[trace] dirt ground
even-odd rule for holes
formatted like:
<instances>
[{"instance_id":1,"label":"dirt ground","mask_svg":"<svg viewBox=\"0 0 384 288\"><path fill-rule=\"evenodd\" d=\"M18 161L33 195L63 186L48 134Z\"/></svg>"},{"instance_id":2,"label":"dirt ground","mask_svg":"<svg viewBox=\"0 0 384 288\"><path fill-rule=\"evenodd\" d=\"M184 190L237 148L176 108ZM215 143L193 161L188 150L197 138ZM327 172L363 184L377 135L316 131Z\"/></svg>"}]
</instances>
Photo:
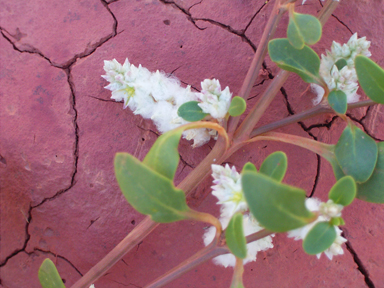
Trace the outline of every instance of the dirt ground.
<instances>
[{"instance_id":1,"label":"dirt ground","mask_svg":"<svg viewBox=\"0 0 384 288\"><path fill-rule=\"evenodd\" d=\"M44 0L12 1L0 0L0 162L1 214L0 287L12 288L27 287L40 287L37 276L38 268L47 256L54 261L67 287L72 285L126 236L144 218L129 206L119 190L114 176L113 159L116 152L126 151L142 159L158 136L156 129L152 124L110 99L110 92L102 88L108 84L103 78L103 61L115 58L122 63L127 58L135 65L141 64L152 71L161 70L176 76L186 85L199 89L204 78L216 78L236 94L239 90L259 41L274 1L256 0L83 0L49 1ZM330 261L323 255L320 260L304 253L300 243L280 234L275 236L273 249L258 254L257 261L245 266L244 283L246 287L384 287L384 206L357 200L342 213L347 224L343 229L348 242L344 248L345 254ZM204 225L187 221L160 226L95 283L95 288L142 287L203 247ZM372 59L384 68L384 4L382 0L343 0L324 28L323 39L313 47L320 54L331 47L332 39L344 44L355 32L371 41ZM308 193L325 200L334 178L330 165L312 153L294 146L269 142L257 142L237 152L227 161L239 169L249 160L258 167L267 155L277 150L287 152L289 164L285 182L305 189ZM307 92L308 85L292 74L261 121L261 125L310 108L314 97ZM345 124L334 115L324 115L285 127L281 131L335 144ZM233 269L220 267L209 261L171 283L166 287L229 287ZM384 140L384 109L382 105L348 111L348 116L379 142ZM215 142L194 149L184 139L180 146L181 161L175 182L180 182L210 151ZM211 184L209 179L195 190L188 204L202 211L219 214L215 199L210 193ZM268 58L248 101L249 106L255 103L278 70ZM303 5L298 5L298 11L315 15L324 3L319 0L309 0ZM285 15L276 37L284 37L287 20Z\"/></svg>"}]
</instances>

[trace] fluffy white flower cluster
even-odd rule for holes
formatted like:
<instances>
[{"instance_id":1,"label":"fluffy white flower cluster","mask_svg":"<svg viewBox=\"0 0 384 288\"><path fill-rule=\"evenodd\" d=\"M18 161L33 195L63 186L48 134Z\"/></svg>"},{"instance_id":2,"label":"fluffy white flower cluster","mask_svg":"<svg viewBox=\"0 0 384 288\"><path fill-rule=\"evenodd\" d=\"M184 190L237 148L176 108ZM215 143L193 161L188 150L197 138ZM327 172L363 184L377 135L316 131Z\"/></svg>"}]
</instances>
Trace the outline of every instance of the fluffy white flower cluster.
<instances>
[{"instance_id":1,"label":"fluffy white flower cluster","mask_svg":"<svg viewBox=\"0 0 384 288\"><path fill-rule=\"evenodd\" d=\"M210 114L213 118L218 119L224 119L229 109L232 94L230 92L228 86L222 91L219 81L216 79L205 79L201 84L202 89L201 93L197 93L197 96L200 101L199 105L203 112Z\"/></svg>"},{"instance_id":2,"label":"fluffy white flower cluster","mask_svg":"<svg viewBox=\"0 0 384 288\"><path fill-rule=\"evenodd\" d=\"M319 213L317 220L305 226L288 232L288 237L292 237L296 240L303 240L307 235L312 228L319 222L329 221L332 217L340 217L343 206L339 204L335 204L331 199L326 203L321 202L319 199L313 198L308 198L305 203L308 210ZM323 252L332 261L333 256L345 254L341 246L341 245L347 241L344 237L341 236L342 231L336 226L334 226L337 236L333 244ZM321 253L317 254L317 258L320 258Z\"/></svg>"},{"instance_id":3,"label":"fluffy white flower cluster","mask_svg":"<svg viewBox=\"0 0 384 288\"><path fill-rule=\"evenodd\" d=\"M236 212L243 212L243 227L245 236L255 233L263 229L252 215L247 211L248 207L243 194L241 184L241 177L234 167L230 168L227 163L225 167L218 165L212 165L212 175L214 179L212 188L213 190L212 194L217 197L219 201L216 203L221 205L221 212L220 219L223 229L227 227L230 220ZM257 252L266 250L273 247L272 241L272 237L269 236L248 244L247 245L247 255L243 262L245 264L256 260L256 256ZM223 267L235 266L236 260L235 256L231 254L225 254L214 258L213 260L215 264L225 266ZM210 227L203 236L204 243L207 247L213 240L215 235L215 227Z\"/></svg>"},{"instance_id":4,"label":"fluffy white flower cluster","mask_svg":"<svg viewBox=\"0 0 384 288\"><path fill-rule=\"evenodd\" d=\"M337 89L343 91L347 96L347 103L353 103L358 101L360 96L357 93L358 87L359 89L357 76L354 64L354 60L357 55L360 54L370 57L371 55L370 51L368 50L370 46L370 41L366 41L366 37L357 38L357 33L351 36L351 37L347 43L342 45L334 41L331 47L331 51L326 50L326 55L322 54L321 57L320 74L325 81L329 89L330 90ZM317 94L317 98L313 101L315 105L320 102L324 95L324 89L316 84L311 84L313 92ZM340 69L335 64L344 62L345 66Z\"/></svg>"},{"instance_id":5,"label":"fluffy white flower cluster","mask_svg":"<svg viewBox=\"0 0 384 288\"><path fill-rule=\"evenodd\" d=\"M104 69L106 73L102 77L111 83L104 88L112 91L111 98L118 102L124 101L124 108L129 107L135 114L139 114L146 119L151 119L161 133L171 130L189 122L178 116L177 112L179 107L183 104L190 101L200 101L199 105L205 113L209 113L211 117L216 119L220 122L225 116L228 111L232 95L227 86L222 92L219 81L215 79L212 80L206 79L201 83L202 87L201 93L192 92L190 85L185 88L180 86L180 82L175 77L170 77L158 71L152 73L147 69L140 65L137 67L132 64L126 59L123 65L114 59L111 61L104 61ZM203 129L192 129L183 133L184 137L188 140L194 140L194 147L200 146L209 141L212 137L216 137L216 131L202 128Z\"/></svg>"}]
</instances>

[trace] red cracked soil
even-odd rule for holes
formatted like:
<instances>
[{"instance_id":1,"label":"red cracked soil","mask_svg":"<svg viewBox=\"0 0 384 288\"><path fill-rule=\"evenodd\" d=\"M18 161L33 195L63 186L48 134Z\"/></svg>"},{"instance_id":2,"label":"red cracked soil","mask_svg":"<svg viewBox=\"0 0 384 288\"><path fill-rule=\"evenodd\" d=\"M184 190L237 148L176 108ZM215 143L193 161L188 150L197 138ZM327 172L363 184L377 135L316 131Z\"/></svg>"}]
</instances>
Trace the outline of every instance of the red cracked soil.
<instances>
[{"instance_id":1,"label":"red cracked soil","mask_svg":"<svg viewBox=\"0 0 384 288\"><path fill-rule=\"evenodd\" d=\"M122 109L122 105L109 99L110 93L102 87L108 84L101 78L103 61L115 58L122 63L127 56L134 65L141 64L154 72L156 68L175 75L183 82L199 89L204 78L217 78L234 93L238 92L254 53L249 41L257 45L274 1L212 1L174 1L178 6L164 3L170 1L64 1L63 2L31 1L24 5L17 1L0 3L1 51L0 161L1 177L1 216L0 287L38 287L37 270L44 258L49 257L56 262L59 271L68 288L112 249L144 218L132 209L121 194L115 180L112 163L115 152L126 151L142 160L157 137L157 131L150 122ZM345 254L330 261L323 256L320 260L304 253L299 242L278 234L274 239L274 248L258 254L256 262L245 265L245 287L367 287L361 268L375 287L384 287L383 206L356 201L343 214L347 224L344 229L351 251L344 248ZM142 287L203 247L202 240L205 225L193 222L181 222L161 226L96 282L95 287ZM239 169L249 160L259 167L262 160L272 151L283 150L288 154L289 168L285 182L303 188L310 194L318 177L314 195L324 200L334 180L330 165L322 160L319 164L316 155L295 146L269 142L258 142L244 148L227 160ZM353 31L372 40L373 59L384 67L384 59L381 53L383 20L376 20L374 25L371 19L382 19L383 3L379 1L374 5L362 5L360 0L343 1L324 29L324 39L313 49L322 54L334 39L342 43L348 40ZM291 75L291 80L276 97L260 124L265 124L311 107L312 94L302 92L308 87L300 80ZM225 287L229 285L233 269L216 266L210 260L171 283L166 287ZM336 118L330 126L310 127L314 123L327 123L333 116L325 115L279 130L305 137L316 137L321 141L334 144L345 125ZM177 184L205 157L214 143L192 150L188 141L182 141L180 147L181 161L176 180ZM384 120L382 106L350 112L366 131L378 139L384 139L383 131L378 124ZM190 204L202 211L219 214L215 198L209 194L210 181L206 180L194 193ZM271 81L266 77L258 79L248 103L252 105ZM321 7L320 1L310 0L298 11L315 14ZM267 58L266 65L274 76L278 70ZM284 37L284 28L278 28L277 36ZM55 68L50 63L62 67L70 65L69 69ZM114 32L114 16L119 24Z\"/></svg>"}]
</instances>

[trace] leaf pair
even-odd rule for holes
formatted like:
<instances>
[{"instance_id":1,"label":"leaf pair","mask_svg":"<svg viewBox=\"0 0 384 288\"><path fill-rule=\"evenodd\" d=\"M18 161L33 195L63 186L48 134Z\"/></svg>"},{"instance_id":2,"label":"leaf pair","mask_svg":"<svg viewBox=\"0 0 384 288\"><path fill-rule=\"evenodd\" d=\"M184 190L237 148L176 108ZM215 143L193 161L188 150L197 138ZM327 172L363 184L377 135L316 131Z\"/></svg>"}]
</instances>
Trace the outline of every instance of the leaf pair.
<instances>
[{"instance_id":1,"label":"leaf pair","mask_svg":"<svg viewBox=\"0 0 384 288\"><path fill-rule=\"evenodd\" d=\"M249 169L243 170L242 179L243 190L247 203L252 214L263 227L274 232L285 232L305 225L312 221L314 216L311 212L306 209L305 204L305 191L303 190L280 182L283 178L287 167L285 154L281 152L277 152L270 155L263 163L259 172Z\"/></svg>"},{"instance_id":2,"label":"leaf pair","mask_svg":"<svg viewBox=\"0 0 384 288\"><path fill-rule=\"evenodd\" d=\"M321 37L322 31L322 27L320 21L315 17L311 15L307 14L301 14L291 11L290 14L290 18L287 30L287 36L289 40L293 47L300 50L304 48L305 44L313 45L319 41Z\"/></svg>"},{"instance_id":3,"label":"leaf pair","mask_svg":"<svg viewBox=\"0 0 384 288\"><path fill-rule=\"evenodd\" d=\"M138 211L143 214L150 215L152 219L157 222L166 223L182 220L187 218L185 214L189 209L186 203L184 192L174 186L173 180L179 160L179 155L177 149L181 137L182 129L171 131L160 136L146 156L143 163L128 153L117 153L114 160L116 178L123 193L129 203Z\"/></svg>"},{"instance_id":4,"label":"leaf pair","mask_svg":"<svg viewBox=\"0 0 384 288\"><path fill-rule=\"evenodd\" d=\"M334 153L335 157L327 160L331 163L336 179L340 179L346 175L349 175L353 177L357 183L357 193L356 198L366 201L376 203L384 203L384 142L376 143L372 138L357 127L350 123L344 130L338 142L334 147Z\"/></svg>"},{"instance_id":5,"label":"leaf pair","mask_svg":"<svg viewBox=\"0 0 384 288\"><path fill-rule=\"evenodd\" d=\"M203 119L210 114L203 112L203 111L198 104L201 102L195 101L190 101L181 105L178 110L178 116L179 116L185 120L190 122L194 122L199 121ZM243 114L246 108L246 103L244 99L238 96L236 96L232 99L228 112L230 116L239 116Z\"/></svg>"},{"instance_id":6,"label":"leaf pair","mask_svg":"<svg viewBox=\"0 0 384 288\"><path fill-rule=\"evenodd\" d=\"M225 232L226 240L229 249L237 258L244 259L247 253L246 247L246 243L243 230L243 215L240 213L236 213L231 219ZM260 173L280 182L284 177L287 167L287 158L284 152L279 151L271 154L264 160L260 168ZM257 172L256 167L252 163L248 162L243 166L242 174L249 172Z\"/></svg>"},{"instance_id":7,"label":"leaf pair","mask_svg":"<svg viewBox=\"0 0 384 288\"><path fill-rule=\"evenodd\" d=\"M303 248L305 252L311 255L314 255L322 252L329 248L334 242L337 236L336 229L334 226L338 226L344 224L344 220L340 217L336 217L338 218L333 218L329 221L323 221L315 224L313 228L309 231L303 242ZM356 195L356 184L352 176L345 176L336 182L336 183L331 189L329 193L329 199L333 200L334 204L339 204L345 206L350 205L353 201Z\"/></svg>"}]
</instances>

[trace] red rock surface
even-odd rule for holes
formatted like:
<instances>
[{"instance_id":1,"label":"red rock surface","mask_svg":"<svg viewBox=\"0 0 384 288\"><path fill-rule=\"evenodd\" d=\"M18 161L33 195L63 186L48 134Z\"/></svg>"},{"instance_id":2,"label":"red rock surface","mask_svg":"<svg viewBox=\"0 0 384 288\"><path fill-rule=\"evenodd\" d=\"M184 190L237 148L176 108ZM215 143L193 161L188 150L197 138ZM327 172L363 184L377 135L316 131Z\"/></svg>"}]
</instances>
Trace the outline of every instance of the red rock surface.
<instances>
[{"instance_id":1,"label":"red rock surface","mask_svg":"<svg viewBox=\"0 0 384 288\"><path fill-rule=\"evenodd\" d=\"M115 58L122 63L127 56L134 65L141 64L151 70L159 69L175 75L183 82L199 89L204 78L217 78L234 93L238 92L269 15L273 1L195 0L81 1L0 1L0 64L0 159L1 215L0 286L9 288L24 287L39 287L36 271L46 256L55 261L68 288L112 249L144 218L132 209L121 194L114 178L113 159L116 152L127 151L142 160L157 137L156 129L148 120L144 120L110 99L110 92L102 88L108 84L99 76L103 74L103 61ZM343 231L349 242L344 255L329 261L324 256L319 260L304 253L299 242L278 234L274 240L274 248L259 254L256 262L245 265L245 287L365 287L371 282L377 287L384 287L384 228L384 211L382 206L356 201L343 214L347 224ZM94 284L98 287L142 287L203 247L202 238L204 223L180 222L159 227ZM289 168L285 182L300 187L324 200L334 180L330 165L302 148L273 142L258 142L241 149L227 161L239 169L249 160L258 166L269 153L281 149L288 154ZM355 32L372 40L373 59L384 67L382 31L384 24L381 20L384 10L382 0L369 5L362 0L343 0L324 30L324 37L314 49L323 54L333 40L343 43ZM312 94L303 93L308 86L293 75L276 97L267 113L260 121L261 125L283 118L311 107ZM219 267L207 262L171 283L166 287L228 287L233 269ZM345 124L331 115L323 115L300 124L294 124L279 130L335 144ZM382 125L384 107L377 106L349 112L352 119L377 140L384 140ZM188 141L182 141L180 147L182 162L178 170L176 182L181 181L209 152L214 143L192 150ZM215 198L209 194L210 181L204 181L194 194L191 204L203 212L219 213ZM248 102L249 106L256 102L271 80L260 76ZM298 11L315 14L321 7L321 1L309 0ZM277 70L268 58L265 66L274 76ZM284 37L284 28L279 28L276 36ZM288 23L285 16L281 23Z\"/></svg>"}]
</instances>

